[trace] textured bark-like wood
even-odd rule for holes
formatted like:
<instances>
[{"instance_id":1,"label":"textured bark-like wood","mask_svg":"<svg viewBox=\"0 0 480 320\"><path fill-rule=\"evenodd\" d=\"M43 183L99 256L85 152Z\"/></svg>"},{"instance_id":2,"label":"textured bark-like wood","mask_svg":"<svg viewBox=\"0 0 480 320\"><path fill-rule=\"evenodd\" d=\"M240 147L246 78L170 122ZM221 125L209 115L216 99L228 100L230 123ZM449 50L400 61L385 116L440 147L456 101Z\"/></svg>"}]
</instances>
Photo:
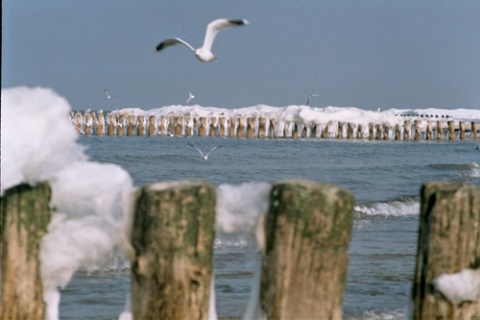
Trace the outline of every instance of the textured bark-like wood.
<instances>
[{"instance_id":1,"label":"textured bark-like wood","mask_svg":"<svg viewBox=\"0 0 480 320\"><path fill-rule=\"evenodd\" d=\"M128 115L127 118L127 136L133 136L135 132L136 126L136 116L134 115Z\"/></svg>"},{"instance_id":2,"label":"textured bark-like wood","mask_svg":"<svg viewBox=\"0 0 480 320\"><path fill-rule=\"evenodd\" d=\"M276 137L276 126L277 122L276 119L272 118L269 121L269 135L271 139L277 138Z\"/></svg>"},{"instance_id":3,"label":"textured bark-like wood","mask_svg":"<svg viewBox=\"0 0 480 320\"><path fill-rule=\"evenodd\" d=\"M85 120L85 128L84 133L89 136L92 135L93 129L93 120L92 113L90 112L85 112L84 116Z\"/></svg>"},{"instance_id":4,"label":"textured bark-like wood","mask_svg":"<svg viewBox=\"0 0 480 320\"><path fill-rule=\"evenodd\" d=\"M172 116L169 116L168 119L169 122L167 128L167 133L171 136L173 136L175 133L175 118L172 114Z\"/></svg>"},{"instance_id":5,"label":"textured bark-like wood","mask_svg":"<svg viewBox=\"0 0 480 320\"><path fill-rule=\"evenodd\" d=\"M411 123L409 120L406 120L404 123L404 135L403 139L405 140L409 140L410 139Z\"/></svg>"},{"instance_id":6,"label":"textured bark-like wood","mask_svg":"<svg viewBox=\"0 0 480 320\"><path fill-rule=\"evenodd\" d=\"M421 130L420 126L421 122L420 120L415 120L414 123L414 140L419 141L421 138Z\"/></svg>"},{"instance_id":7,"label":"textured bark-like wood","mask_svg":"<svg viewBox=\"0 0 480 320\"><path fill-rule=\"evenodd\" d=\"M329 138L329 125L328 123L324 126L321 136L321 138L325 139Z\"/></svg>"},{"instance_id":8,"label":"textured bark-like wood","mask_svg":"<svg viewBox=\"0 0 480 320\"><path fill-rule=\"evenodd\" d=\"M292 136L291 135L292 139L297 139L299 135L298 133L299 127L297 123L294 123L293 127Z\"/></svg>"},{"instance_id":9,"label":"textured bark-like wood","mask_svg":"<svg viewBox=\"0 0 480 320\"><path fill-rule=\"evenodd\" d=\"M383 135L383 140L389 140L390 131L390 127L388 125L384 125L383 132L384 130Z\"/></svg>"},{"instance_id":10,"label":"textured bark-like wood","mask_svg":"<svg viewBox=\"0 0 480 320\"><path fill-rule=\"evenodd\" d=\"M80 112L76 112L75 117L75 125L77 132L77 133L81 133L83 130L83 116Z\"/></svg>"},{"instance_id":11,"label":"textured bark-like wood","mask_svg":"<svg viewBox=\"0 0 480 320\"><path fill-rule=\"evenodd\" d=\"M343 139L343 124L342 122L338 122L338 128L337 139Z\"/></svg>"},{"instance_id":12,"label":"textured bark-like wood","mask_svg":"<svg viewBox=\"0 0 480 320\"><path fill-rule=\"evenodd\" d=\"M395 127L394 139L397 141L401 139L401 126L398 124L396 124Z\"/></svg>"},{"instance_id":13,"label":"textured bark-like wood","mask_svg":"<svg viewBox=\"0 0 480 320\"><path fill-rule=\"evenodd\" d=\"M465 122L461 121L459 121L459 138L460 140L464 140L465 138Z\"/></svg>"},{"instance_id":14,"label":"textured bark-like wood","mask_svg":"<svg viewBox=\"0 0 480 320\"><path fill-rule=\"evenodd\" d=\"M24 184L8 189L0 199L1 205L1 220L0 231L1 243L0 247L1 267L0 288L1 292L0 319L44 319L45 307L43 300L43 289L40 276L40 262L38 257L41 240L46 233L51 214L49 206L51 190L47 183L42 183L33 187Z\"/></svg>"},{"instance_id":15,"label":"textured bark-like wood","mask_svg":"<svg viewBox=\"0 0 480 320\"><path fill-rule=\"evenodd\" d=\"M108 116L107 131L107 135L110 136L114 136L117 125L117 119L115 114L113 113L109 113Z\"/></svg>"},{"instance_id":16,"label":"textured bark-like wood","mask_svg":"<svg viewBox=\"0 0 480 320\"><path fill-rule=\"evenodd\" d=\"M177 117L176 118L175 135L178 136L182 136L183 129L184 125L184 118L181 116L179 116Z\"/></svg>"},{"instance_id":17,"label":"textured bark-like wood","mask_svg":"<svg viewBox=\"0 0 480 320\"><path fill-rule=\"evenodd\" d=\"M248 117L247 120L247 138L251 139L255 137L255 118L253 117Z\"/></svg>"},{"instance_id":18,"label":"textured bark-like wood","mask_svg":"<svg viewBox=\"0 0 480 320\"><path fill-rule=\"evenodd\" d=\"M475 140L477 139L478 133L477 134L478 130L478 124L475 122L471 122L472 134L472 139Z\"/></svg>"},{"instance_id":19,"label":"textured bark-like wood","mask_svg":"<svg viewBox=\"0 0 480 320\"><path fill-rule=\"evenodd\" d=\"M437 140L439 141L443 140L443 122L440 120L438 120L437 123Z\"/></svg>"},{"instance_id":20,"label":"textured bark-like wood","mask_svg":"<svg viewBox=\"0 0 480 320\"><path fill-rule=\"evenodd\" d=\"M140 136L145 136L146 128L146 123L145 116L143 115L138 115L137 118L137 135Z\"/></svg>"},{"instance_id":21,"label":"textured bark-like wood","mask_svg":"<svg viewBox=\"0 0 480 320\"><path fill-rule=\"evenodd\" d=\"M341 319L342 298L344 293L348 259L348 246L350 241L353 218L354 197L351 193L334 185L303 180L290 180L275 183L272 188L270 209L265 221L266 239L265 255L262 266L261 295L261 306L269 319Z\"/></svg>"},{"instance_id":22,"label":"textured bark-like wood","mask_svg":"<svg viewBox=\"0 0 480 320\"><path fill-rule=\"evenodd\" d=\"M216 129L218 125L216 117L212 117L213 118L210 118L209 135L211 137L217 136L216 135Z\"/></svg>"},{"instance_id":23,"label":"textured bark-like wood","mask_svg":"<svg viewBox=\"0 0 480 320\"><path fill-rule=\"evenodd\" d=\"M237 136L236 131L236 119L235 117L231 117L230 120L230 137L235 137Z\"/></svg>"},{"instance_id":24,"label":"textured bark-like wood","mask_svg":"<svg viewBox=\"0 0 480 320\"><path fill-rule=\"evenodd\" d=\"M260 139L264 139L266 134L266 118L262 117L259 117L258 120L258 138Z\"/></svg>"},{"instance_id":25,"label":"textured bark-like wood","mask_svg":"<svg viewBox=\"0 0 480 320\"><path fill-rule=\"evenodd\" d=\"M354 124L350 123L348 123L347 128L347 139L351 140L352 139L353 139L354 128Z\"/></svg>"},{"instance_id":26,"label":"textured bark-like wood","mask_svg":"<svg viewBox=\"0 0 480 320\"><path fill-rule=\"evenodd\" d=\"M97 136L102 136L104 135L105 125L105 117L103 113L104 112L100 112L97 117L97 126L96 130Z\"/></svg>"},{"instance_id":27,"label":"textured bark-like wood","mask_svg":"<svg viewBox=\"0 0 480 320\"><path fill-rule=\"evenodd\" d=\"M206 119L205 117L201 117L199 118L198 127L198 136L203 137L206 135Z\"/></svg>"},{"instance_id":28,"label":"textured bark-like wood","mask_svg":"<svg viewBox=\"0 0 480 320\"><path fill-rule=\"evenodd\" d=\"M219 137L223 137L225 136L226 128L226 117L222 116L218 118L219 122L219 131L218 135Z\"/></svg>"},{"instance_id":29,"label":"textured bark-like wood","mask_svg":"<svg viewBox=\"0 0 480 320\"><path fill-rule=\"evenodd\" d=\"M455 139L455 124L453 120L449 121L448 122L448 127L449 139L450 141L454 141Z\"/></svg>"},{"instance_id":30,"label":"textured bark-like wood","mask_svg":"<svg viewBox=\"0 0 480 320\"><path fill-rule=\"evenodd\" d=\"M213 249L215 214L215 188L207 182L199 181L179 181L175 182L158 183L141 189L138 194L133 223L132 244L135 250L135 258L132 264L132 307L134 319L208 319L208 313L213 261Z\"/></svg>"},{"instance_id":31,"label":"textured bark-like wood","mask_svg":"<svg viewBox=\"0 0 480 320\"><path fill-rule=\"evenodd\" d=\"M376 140L380 140L382 139L383 129L383 125L381 124L377 124L375 127L376 132L375 137Z\"/></svg>"},{"instance_id":32,"label":"textured bark-like wood","mask_svg":"<svg viewBox=\"0 0 480 320\"><path fill-rule=\"evenodd\" d=\"M117 135L120 136L124 136L124 134L126 123L126 119L125 115L121 114L118 117Z\"/></svg>"},{"instance_id":33,"label":"textured bark-like wood","mask_svg":"<svg viewBox=\"0 0 480 320\"><path fill-rule=\"evenodd\" d=\"M192 121L193 121L191 117L190 116L186 116L188 117L185 117L186 131L186 136L191 136L193 135L193 131L194 125L195 122L194 121L192 126Z\"/></svg>"},{"instance_id":34,"label":"textured bark-like wood","mask_svg":"<svg viewBox=\"0 0 480 320\"><path fill-rule=\"evenodd\" d=\"M357 130L357 139L363 139L363 128L362 124L359 124Z\"/></svg>"},{"instance_id":35,"label":"textured bark-like wood","mask_svg":"<svg viewBox=\"0 0 480 320\"><path fill-rule=\"evenodd\" d=\"M371 140L373 140L374 136L374 125L373 123L369 123L368 125L369 129L368 139Z\"/></svg>"},{"instance_id":36,"label":"textured bark-like wood","mask_svg":"<svg viewBox=\"0 0 480 320\"><path fill-rule=\"evenodd\" d=\"M480 315L480 301L454 306L441 295L435 292L430 282L440 275L456 273L465 268L471 268L476 269L480 268L480 189L465 184L460 185L444 182L439 183L428 183L422 186L421 191L420 225L418 243L416 269L412 293L414 308L413 313L414 319L478 319Z\"/></svg>"},{"instance_id":37,"label":"textured bark-like wood","mask_svg":"<svg viewBox=\"0 0 480 320\"><path fill-rule=\"evenodd\" d=\"M238 122L237 132L236 136L239 138L244 138L245 136L245 118L239 117L237 117L237 124Z\"/></svg>"},{"instance_id":38,"label":"textured bark-like wood","mask_svg":"<svg viewBox=\"0 0 480 320\"><path fill-rule=\"evenodd\" d=\"M161 137L162 136L165 134L165 123L166 119L165 116L161 116L159 120L158 133Z\"/></svg>"},{"instance_id":39,"label":"textured bark-like wood","mask_svg":"<svg viewBox=\"0 0 480 320\"><path fill-rule=\"evenodd\" d=\"M156 121L156 116L154 115L150 115L148 118L148 136L152 136L155 135Z\"/></svg>"}]
</instances>

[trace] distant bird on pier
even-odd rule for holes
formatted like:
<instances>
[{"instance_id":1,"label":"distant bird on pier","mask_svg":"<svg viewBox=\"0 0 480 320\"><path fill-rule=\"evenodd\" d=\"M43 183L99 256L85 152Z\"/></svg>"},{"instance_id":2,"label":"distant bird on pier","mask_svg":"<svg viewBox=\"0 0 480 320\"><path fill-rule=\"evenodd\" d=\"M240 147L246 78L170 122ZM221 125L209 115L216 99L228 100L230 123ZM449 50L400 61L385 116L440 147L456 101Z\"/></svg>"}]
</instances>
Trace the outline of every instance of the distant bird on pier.
<instances>
[{"instance_id":1,"label":"distant bird on pier","mask_svg":"<svg viewBox=\"0 0 480 320\"><path fill-rule=\"evenodd\" d=\"M190 92L189 91L189 96L187 100L186 101L187 104L193 99L196 97Z\"/></svg>"},{"instance_id":2,"label":"distant bird on pier","mask_svg":"<svg viewBox=\"0 0 480 320\"><path fill-rule=\"evenodd\" d=\"M309 106L310 98L319 97L319 95L317 94L312 94L308 96L307 99L306 105Z\"/></svg>"},{"instance_id":3,"label":"distant bird on pier","mask_svg":"<svg viewBox=\"0 0 480 320\"><path fill-rule=\"evenodd\" d=\"M114 97L118 97L116 96L111 96L108 92L106 88L104 90L105 96L106 94L107 99L113 99Z\"/></svg>"},{"instance_id":4,"label":"distant bird on pier","mask_svg":"<svg viewBox=\"0 0 480 320\"><path fill-rule=\"evenodd\" d=\"M219 58L211 52L212 45L215 38L218 32L223 29L235 26L241 26L250 24L247 20L241 19L217 19L208 24L203 45L201 48L196 49L185 41L179 38L170 38L163 41L156 46L156 51L160 51L170 46L181 44L187 47L193 51L198 60L202 62L209 62Z\"/></svg>"},{"instance_id":5,"label":"distant bird on pier","mask_svg":"<svg viewBox=\"0 0 480 320\"><path fill-rule=\"evenodd\" d=\"M194 145L190 143L187 144L189 145L197 150L205 161L208 160L208 157L211 152L221 147L223 146L221 145L219 145L213 148L205 155L204 154L199 148Z\"/></svg>"}]
</instances>

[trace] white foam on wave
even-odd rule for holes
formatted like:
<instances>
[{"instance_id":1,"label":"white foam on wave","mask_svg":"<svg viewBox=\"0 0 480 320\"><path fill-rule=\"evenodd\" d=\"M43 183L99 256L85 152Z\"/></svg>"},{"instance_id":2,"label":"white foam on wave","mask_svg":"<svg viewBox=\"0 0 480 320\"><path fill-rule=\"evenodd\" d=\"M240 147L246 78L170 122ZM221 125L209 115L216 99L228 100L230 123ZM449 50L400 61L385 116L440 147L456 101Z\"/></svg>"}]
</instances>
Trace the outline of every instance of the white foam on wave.
<instances>
[{"instance_id":1,"label":"white foam on wave","mask_svg":"<svg viewBox=\"0 0 480 320\"><path fill-rule=\"evenodd\" d=\"M378 202L366 205L356 205L353 210L358 214L369 216L401 216L418 215L420 211L420 205L418 200L410 199L407 199L399 201L383 202Z\"/></svg>"},{"instance_id":2,"label":"white foam on wave","mask_svg":"<svg viewBox=\"0 0 480 320\"><path fill-rule=\"evenodd\" d=\"M128 233L127 229L131 221L131 200L133 196L133 183L128 173L118 165L89 162L80 145L76 143L77 135L72 125L58 119L66 118L70 109L68 102L50 89L20 87L9 89L2 89L2 176L2 194L6 189L25 182L32 184L42 181L48 181L52 189L51 205L52 209L52 217L40 247L40 271L42 279L44 301L46 305L46 318L54 320L59 318L60 288L64 288L70 280L74 272L82 268L99 268L110 263L114 256L122 251Z\"/></svg>"}]
</instances>

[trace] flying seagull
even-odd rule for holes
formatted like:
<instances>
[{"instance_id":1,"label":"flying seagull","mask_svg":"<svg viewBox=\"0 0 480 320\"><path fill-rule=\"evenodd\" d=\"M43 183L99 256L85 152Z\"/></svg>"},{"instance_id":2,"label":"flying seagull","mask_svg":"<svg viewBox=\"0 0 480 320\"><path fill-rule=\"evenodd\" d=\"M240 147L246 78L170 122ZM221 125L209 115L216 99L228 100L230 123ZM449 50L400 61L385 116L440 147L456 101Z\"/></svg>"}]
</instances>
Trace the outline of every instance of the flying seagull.
<instances>
[{"instance_id":1,"label":"flying seagull","mask_svg":"<svg viewBox=\"0 0 480 320\"><path fill-rule=\"evenodd\" d=\"M186 102L188 104L191 100L195 98L195 96L190 92L189 91L189 96Z\"/></svg>"},{"instance_id":2,"label":"flying seagull","mask_svg":"<svg viewBox=\"0 0 480 320\"><path fill-rule=\"evenodd\" d=\"M116 96L111 96L108 92L106 88L104 90L105 95L106 93L107 99L111 99L115 97L118 97Z\"/></svg>"},{"instance_id":3,"label":"flying seagull","mask_svg":"<svg viewBox=\"0 0 480 320\"><path fill-rule=\"evenodd\" d=\"M219 58L211 52L212 45L217 33L221 30L229 27L238 26L248 25L250 23L244 19L222 19L224 18L215 20L208 24L203 45L201 48L196 49L185 41L179 38L170 38L163 41L157 45L156 50L160 51L167 47L175 45L180 44L184 45L194 51L195 55L197 59L203 62L209 62Z\"/></svg>"},{"instance_id":4,"label":"flying seagull","mask_svg":"<svg viewBox=\"0 0 480 320\"><path fill-rule=\"evenodd\" d=\"M199 148L194 145L190 143L187 144L194 148L200 153L202 157L205 161L208 160L208 157L210 153L218 148L222 147L222 145L219 145L213 148L205 155L203 153Z\"/></svg>"}]
</instances>

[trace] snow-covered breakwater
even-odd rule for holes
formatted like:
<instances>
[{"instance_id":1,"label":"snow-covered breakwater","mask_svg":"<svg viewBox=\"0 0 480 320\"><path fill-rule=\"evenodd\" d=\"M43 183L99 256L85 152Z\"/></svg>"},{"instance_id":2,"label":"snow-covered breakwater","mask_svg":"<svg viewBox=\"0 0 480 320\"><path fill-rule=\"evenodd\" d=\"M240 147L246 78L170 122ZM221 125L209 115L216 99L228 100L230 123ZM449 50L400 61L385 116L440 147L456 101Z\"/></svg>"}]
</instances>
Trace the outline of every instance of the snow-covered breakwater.
<instances>
[{"instance_id":1,"label":"snow-covered breakwater","mask_svg":"<svg viewBox=\"0 0 480 320\"><path fill-rule=\"evenodd\" d=\"M386 140L452 140L477 139L480 128L480 111L469 109L446 110L438 109L409 110L393 109L375 112L353 108L330 107L324 108L314 108L306 106L272 107L264 105L233 110L195 106L170 106L146 111L139 109L122 109L107 113L86 111L69 112L70 121L77 129L78 133L88 135L129 136L209 136L239 138L318 138Z\"/></svg>"}]
</instances>

